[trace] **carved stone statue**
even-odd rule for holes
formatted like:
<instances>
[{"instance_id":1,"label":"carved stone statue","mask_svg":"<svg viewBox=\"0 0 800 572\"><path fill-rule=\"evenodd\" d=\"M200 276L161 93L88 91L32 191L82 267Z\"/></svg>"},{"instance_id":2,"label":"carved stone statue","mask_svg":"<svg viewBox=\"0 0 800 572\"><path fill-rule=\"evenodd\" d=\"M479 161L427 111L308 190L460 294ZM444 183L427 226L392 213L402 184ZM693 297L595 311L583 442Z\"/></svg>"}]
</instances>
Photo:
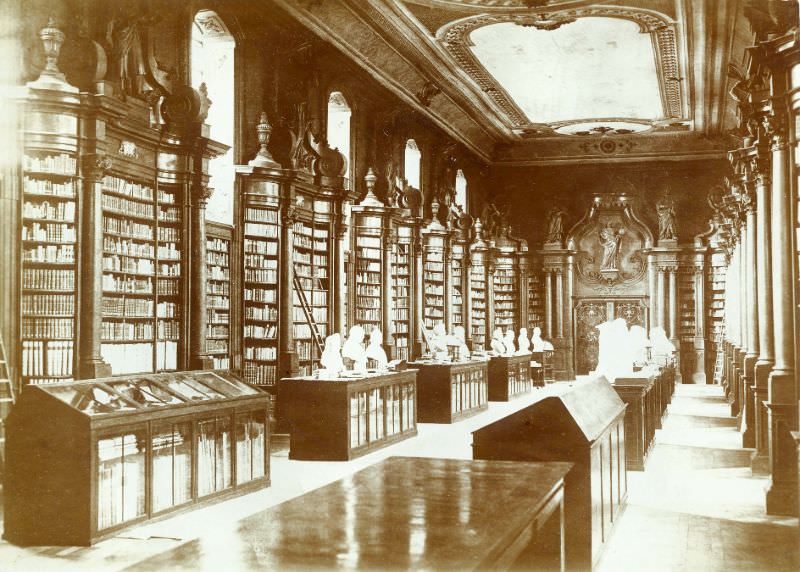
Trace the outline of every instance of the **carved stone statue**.
<instances>
[{"instance_id":1,"label":"carved stone statue","mask_svg":"<svg viewBox=\"0 0 800 572\"><path fill-rule=\"evenodd\" d=\"M370 339L369 344L366 349L366 357L377 362L377 369L381 370L387 368L388 359L385 351L382 347L382 343L383 337L382 332L378 329L373 329L370 334Z\"/></svg>"},{"instance_id":2,"label":"carved stone statue","mask_svg":"<svg viewBox=\"0 0 800 572\"><path fill-rule=\"evenodd\" d=\"M674 203L671 197L667 194L657 203L656 208L658 216L659 232L659 240L675 240L677 236L675 224L675 216Z\"/></svg>"},{"instance_id":3,"label":"carved stone statue","mask_svg":"<svg viewBox=\"0 0 800 572\"><path fill-rule=\"evenodd\" d=\"M367 356L363 344L365 333L363 327L356 325L351 327L349 335L342 348L342 356L354 361L354 371L358 372L362 372L366 371Z\"/></svg>"},{"instance_id":4,"label":"carved stone statue","mask_svg":"<svg viewBox=\"0 0 800 572\"><path fill-rule=\"evenodd\" d=\"M621 239L625 232L624 228L615 231L609 224L600 229L599 238L603 251L600 267L600 271L615 271L619 269L619 252Z\"/></svg>"},{"instance_id":5,"label":"carved stone statue","mask_svg":"<svg viewBox=\"0 0 800 572\"><path fill-rule=\"evenodd\" d=\"M564 232L563 225L563 219L566 213L557 205L551 208L548 214L547 225L547 235L545 241L548 244L555 243L562 244Z\"/></svg>"},{"instance_id":6,"label":"carved stone statue","mask_svg":"<svg viewBox=\"0 0 800 572\"><path fill-rule=\"evenodd\" d=\"M345 369L341 353L341 339L340 334L334 333L326 338L324 350L320 359L320 364L324 369L321 374L327 377L336 377L339 373Z\"/></svg>"}]
</instances>

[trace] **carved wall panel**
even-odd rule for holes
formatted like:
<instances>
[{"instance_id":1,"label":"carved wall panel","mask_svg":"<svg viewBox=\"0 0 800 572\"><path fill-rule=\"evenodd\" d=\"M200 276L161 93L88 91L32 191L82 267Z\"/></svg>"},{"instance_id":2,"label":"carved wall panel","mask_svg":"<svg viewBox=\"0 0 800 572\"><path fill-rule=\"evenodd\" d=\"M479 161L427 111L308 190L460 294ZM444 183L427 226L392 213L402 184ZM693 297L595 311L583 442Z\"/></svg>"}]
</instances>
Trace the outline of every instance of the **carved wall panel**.
<instances>
[{"instance_id":1,"label":"carved wall panel","mask_svg":"<svg viewBox=\"0 0 800 572\"><path fill-rule=\"evenodd\" d=\"M585 374L596 368L598 356L598 331L595 327L608 320L606 301L600 300L581 300L576 304L575 313L576 342L575 348L576 374Z\"/></svg>"}]
</instances>

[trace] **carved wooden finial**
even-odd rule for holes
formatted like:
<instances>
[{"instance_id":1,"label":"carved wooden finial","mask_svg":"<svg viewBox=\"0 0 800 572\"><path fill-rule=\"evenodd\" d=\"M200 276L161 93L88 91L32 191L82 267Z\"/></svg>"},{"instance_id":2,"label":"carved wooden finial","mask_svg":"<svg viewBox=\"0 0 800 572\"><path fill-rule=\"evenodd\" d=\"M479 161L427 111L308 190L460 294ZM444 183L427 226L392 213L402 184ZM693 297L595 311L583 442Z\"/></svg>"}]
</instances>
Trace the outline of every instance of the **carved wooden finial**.
<instances>
[{"instance_id":1,"label":"carved wooden finial","mask_svg":"<svg viewBox=\"0 0 800 572\"><path fill-rule=\"evenodd\" d=\"M259 122L256 127L257 134L259 145L259 150L255 158L248 162L250 166L269 168L280 168L280 166L272 157L268 149L268 145L270 137L272 131L272 127L269 123L266 112L262 111L260 115Z\"/></svg>"},{"instance_id":2,"label":"carved wooden finial","mask_svg":"<svg viewBox=\"0 0 800 572\"><path fill-rule=\"evenodd\" d=\"M362 206L384 206L374 193L375 185L377 180L377 176L371 166L364 178L367 189L367 193L360 203Z\"/></svg>"},{"instance_id":3,"label":"carved wooden finial","mask_svg":"<svg viewBox=\"0 0 800 572\"><path fill-rule=\"evenodd\" d=\"M57 64L61 48L65 38L64 34L57 26L55 19L50 15L47 25L40 31L39 36L43 45L43 50L45 57L45 65L38 79L33 82L28 82L28 87L39 89L44 89L76 93L80 90L67 82L65 76L59 69Z\"/></svg>"}]
</instances>

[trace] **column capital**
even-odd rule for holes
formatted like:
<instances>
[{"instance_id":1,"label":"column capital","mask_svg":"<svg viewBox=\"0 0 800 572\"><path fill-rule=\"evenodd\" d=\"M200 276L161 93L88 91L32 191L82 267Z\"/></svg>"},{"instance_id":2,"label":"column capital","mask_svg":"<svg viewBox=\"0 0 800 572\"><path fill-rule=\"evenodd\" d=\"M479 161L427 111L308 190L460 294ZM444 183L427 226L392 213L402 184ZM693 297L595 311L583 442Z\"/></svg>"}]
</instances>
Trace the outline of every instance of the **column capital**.
<instances>
[{"instance_id":1,"label":"column capital","mask_svg":"<svg viewBox=\"0 0 800 572\"><path fill-rule=\"evenodd\" d=\"M199 207L204 208L209 198L213 195L214 189L202 184L193 184L191 187L191 194L193 205Z\"/></svg>"},{"instance_id":2,"label":"column capital","mask_svg":"<svg viewBox=\"0 0 800 572\"><path fill-rule=\"evenodd\" d=\"M283 224L291 226L298 220L299 216L299 210L296 205L292 204L285 205L281 213L281 220Z\"/></svg>"},{"instance_id":3,"label":"column capital","mask_svg":"<svg viewBox=\"0 0 800 572\"><path fill-rule=\"evenodd\" d=\"M84 178L93 182L101 182L105 176L107 171L113 166L113 162L111 158L104 154L96 154L86 154L82 156L81 171Z\"/></svg>"}]
</instances>

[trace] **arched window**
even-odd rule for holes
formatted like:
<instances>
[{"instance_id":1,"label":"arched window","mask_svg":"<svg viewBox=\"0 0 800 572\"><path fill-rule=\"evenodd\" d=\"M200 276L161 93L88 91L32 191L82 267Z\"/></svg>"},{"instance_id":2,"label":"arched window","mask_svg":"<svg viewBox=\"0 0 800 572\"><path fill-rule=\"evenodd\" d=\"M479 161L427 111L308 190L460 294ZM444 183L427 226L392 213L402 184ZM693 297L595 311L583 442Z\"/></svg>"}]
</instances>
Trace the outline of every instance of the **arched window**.
<instances>
[{"instance_id":1,"label":"arched window","mask_svg":"<svg viewBox=\"0 0 800 572\"><path fill-rule=\"evenodd\" d=\"M455 182L455 204L461 207L465 212L468 211L467 198L467 180L462 170L458 169L456 173Z\"/></svg>"},{"instance_id":2,"label":"arched window","mask_svg":"<svg viewBox=\"0 0 800 572\"><path fill-rule=\"evenodd\" d=\"M235 177L233 153L235 105L234 98L234 57L235 41L222 20L215 12L208 10L200 10L194 17L191 34L191 85L198 90L205 84L211 104L206 122L210 127L210 138L232 147L225 155L212 159L209 163L210 187L214 188L214 192L208 203L206 214L208 219L229 224L233 224L233 192Z\"/></svg>"},{"instance_id":3,"label":"arched window","mask_svg":"<svg viewBox=\"0 0 800 572\"><path fill-rule=\"evenodd\" d=\"M421 153L417 144L414 139L409 139L406 144L404 156L404 176L410 186L421 190Z\"/></svg>"},{"instance_id":4,"label":"arched window","mask_svg":"<svg viewBox=\"0 0 800 572\"><path fill-rule=\"evenodd\" d=\"M351 109L342 93L334 91L330 95L328 101L327 134L327 138L329 146L336 149L346 157L347 161L347 169L344 176L349 188L350 173L352 172L351 165Z\"/></svg>"}]
</instances>

